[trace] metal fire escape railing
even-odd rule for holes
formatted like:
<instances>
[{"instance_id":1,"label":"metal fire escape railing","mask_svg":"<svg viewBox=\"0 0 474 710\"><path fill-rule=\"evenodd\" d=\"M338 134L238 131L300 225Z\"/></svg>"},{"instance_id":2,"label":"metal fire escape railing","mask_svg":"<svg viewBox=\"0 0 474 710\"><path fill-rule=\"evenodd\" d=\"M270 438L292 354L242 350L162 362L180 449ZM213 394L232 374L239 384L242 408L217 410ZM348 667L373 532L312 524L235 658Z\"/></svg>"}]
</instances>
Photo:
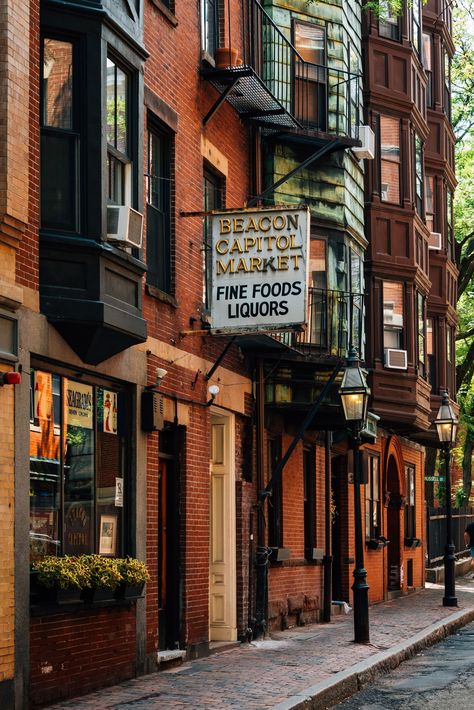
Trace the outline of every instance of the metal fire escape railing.
<instances>
[{"instance_id":1,"label":"metal fire escape railing","mask_svg":"<svg viewBox=\"0 0 474 710\"><path fill-rule=\"evenodd\" d=\"M307 355L328 356L343 358L347 357L350 346L356 347L359 352L363 350L364 295L332 290L308 288L308 322L304 329L298 332L285 332L273 334L272 337L279 342Z\"/></svg>"},{"instance_id":2,"label":"metal fire escape railing","mask_svg":"<svg viewBox=\"0 0 474 710\"><path fill-rule=\"evenodd\" d=\"M258 0L242 1L242 58L229 48L218 66L201 70L203 75L221 94L204 119L205 124L225 99L244 117L270 129L304 129L337 137L344 137L356 141L359 122L359 106L360 76L338 68L307 62L275 23Z\"/></svg>"}]
</instances>

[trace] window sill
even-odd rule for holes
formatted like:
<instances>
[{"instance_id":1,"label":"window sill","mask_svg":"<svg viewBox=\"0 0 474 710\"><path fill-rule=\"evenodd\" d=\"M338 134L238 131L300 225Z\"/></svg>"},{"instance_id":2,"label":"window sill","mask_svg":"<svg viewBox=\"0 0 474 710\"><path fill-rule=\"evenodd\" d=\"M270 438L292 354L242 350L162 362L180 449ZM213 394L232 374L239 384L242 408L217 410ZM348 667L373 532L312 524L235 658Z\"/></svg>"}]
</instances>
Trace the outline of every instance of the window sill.
<instances>
[{"instance_id":1,"label":"window sill","mask_svg":"<svg viewBox=\"0 0 474 710\"><path fill-rule=\"evenodd\" d=\"M179 304L176 298L172 295L163 291L156 287L149 284L145 284L145 290L146 294L154 298L175 308L178 308Z\"/></svg>"},{"instance_id":2,"label":"window sill","mask_svg":"<svg viewBox=\"0 0 474 710\"><path fill-rule=\"evenodd\" d=\"M168 21L174 28L178 25L178 21L174 13L160 0L151 0L152 3L157 9Z\"/></svg>"},{"instance_id":3,"label":"window sill","mask_svg":"<svg viewBox=\"0 0 474 710\"><path fill-rule=\"evenodd\" d=\"M405 538L404 541L404 547L410 549L415 549L422 546L422 540L414 537L415 538Z\"/></svg>"}]
</instances>

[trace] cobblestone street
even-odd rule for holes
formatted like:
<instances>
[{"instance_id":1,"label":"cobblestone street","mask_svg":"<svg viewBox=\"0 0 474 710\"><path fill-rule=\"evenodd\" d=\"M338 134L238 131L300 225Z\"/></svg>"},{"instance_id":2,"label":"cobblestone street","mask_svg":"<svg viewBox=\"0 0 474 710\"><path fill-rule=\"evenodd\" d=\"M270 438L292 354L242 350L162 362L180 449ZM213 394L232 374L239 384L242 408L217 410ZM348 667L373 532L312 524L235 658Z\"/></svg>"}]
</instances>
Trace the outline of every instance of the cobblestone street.
<instances>
[{"instance_id":1,"label":"cobblestone street","mask_svg":"<svg viewBox=\"0 0 474 710\"><path fill-rule=\"evenodd\" d=\"M443 587L431 584L424 590L370 607L371 641L369 645L356 645L352 642L353 632L353 615L336 617L330 625L314 625L273 635L270 640L258 641L187 663L176 669L150 675L74 700L50 706L50 710L70 709L83 710L127 709L172 710L179 708L192 708L196 710L228 709L263 710L267 708L282 709L296 707L298 700L319 694L317 685L343 674L361 662L378 661L383 652L398 651L417 635L430 634L445 621L461 616L474 618L474 581L467 578L460 578L457 584L458 610L442 607Z\"/></svg>"}]
</instances>

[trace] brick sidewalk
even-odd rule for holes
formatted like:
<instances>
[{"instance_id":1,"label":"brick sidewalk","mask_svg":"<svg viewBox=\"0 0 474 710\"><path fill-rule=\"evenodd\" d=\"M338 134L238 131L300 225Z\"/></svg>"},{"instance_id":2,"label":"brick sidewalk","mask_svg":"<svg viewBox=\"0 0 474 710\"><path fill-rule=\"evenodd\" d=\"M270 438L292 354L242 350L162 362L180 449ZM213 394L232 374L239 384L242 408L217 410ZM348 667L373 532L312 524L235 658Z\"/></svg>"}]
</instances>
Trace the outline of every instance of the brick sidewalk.
<instances>
[{"instance_id":1,"label":"brick sidewalk","mask_svg":"<svg viewBox=\"0 0 474 710\"><path fill-rule=\"evenodd\" d=\"M310 686L341 676L341 681L356 664L365 673L376 662L409 645L415 634L421 639L449 621L458 618L461 625L474 618L474 581L466 577L457 579L458 609L442 607L443 587L434 584L411 595L373 606L370 610L371 644L357 645L353 643L353 615L337 617L329 624L312 625L272 635L271 639L246 644L196 661L188 662L176 669L144 676L77 699L50 706L50 710L70 709L81 710L174 710L180 708L199 710L264 710L280 704L279 709L297 707L297 699L318 695ZM323 708L324 704L315 703L312 707Z\"/></svg>"}]
</instances>

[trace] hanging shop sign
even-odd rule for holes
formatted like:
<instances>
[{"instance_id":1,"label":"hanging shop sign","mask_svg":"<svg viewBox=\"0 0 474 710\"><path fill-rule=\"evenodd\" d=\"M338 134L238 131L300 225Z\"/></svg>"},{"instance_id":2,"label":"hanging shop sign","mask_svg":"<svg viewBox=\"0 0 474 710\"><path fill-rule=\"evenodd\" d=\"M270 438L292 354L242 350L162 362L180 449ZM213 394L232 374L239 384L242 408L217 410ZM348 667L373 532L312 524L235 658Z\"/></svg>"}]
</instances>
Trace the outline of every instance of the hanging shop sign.
<instances>
[{"instance_id":1,"label":"hanging shop sign","mask_svg":"<svg viewBox=\"0 0 474 710\"><path fill-rule=\"evenodd\" d=\"M221 213L214 213L212 217L212 270L211 327L213 332L240 332L278 330L286 329L307 322L307 285L309 230L309 209L289 207Z\"/></svg>"},{"instance_id":2,"label":"hanging shop sign","mask_svg":"<svg viewBox=\"0 0 474 710\"><path fill-rule=\"evenodd\" d=\"M79 382L68 380L67 385L67 424L70 426L76 426L88 429L93 429L93 387Z\"/></svg>"}]
</instances>

